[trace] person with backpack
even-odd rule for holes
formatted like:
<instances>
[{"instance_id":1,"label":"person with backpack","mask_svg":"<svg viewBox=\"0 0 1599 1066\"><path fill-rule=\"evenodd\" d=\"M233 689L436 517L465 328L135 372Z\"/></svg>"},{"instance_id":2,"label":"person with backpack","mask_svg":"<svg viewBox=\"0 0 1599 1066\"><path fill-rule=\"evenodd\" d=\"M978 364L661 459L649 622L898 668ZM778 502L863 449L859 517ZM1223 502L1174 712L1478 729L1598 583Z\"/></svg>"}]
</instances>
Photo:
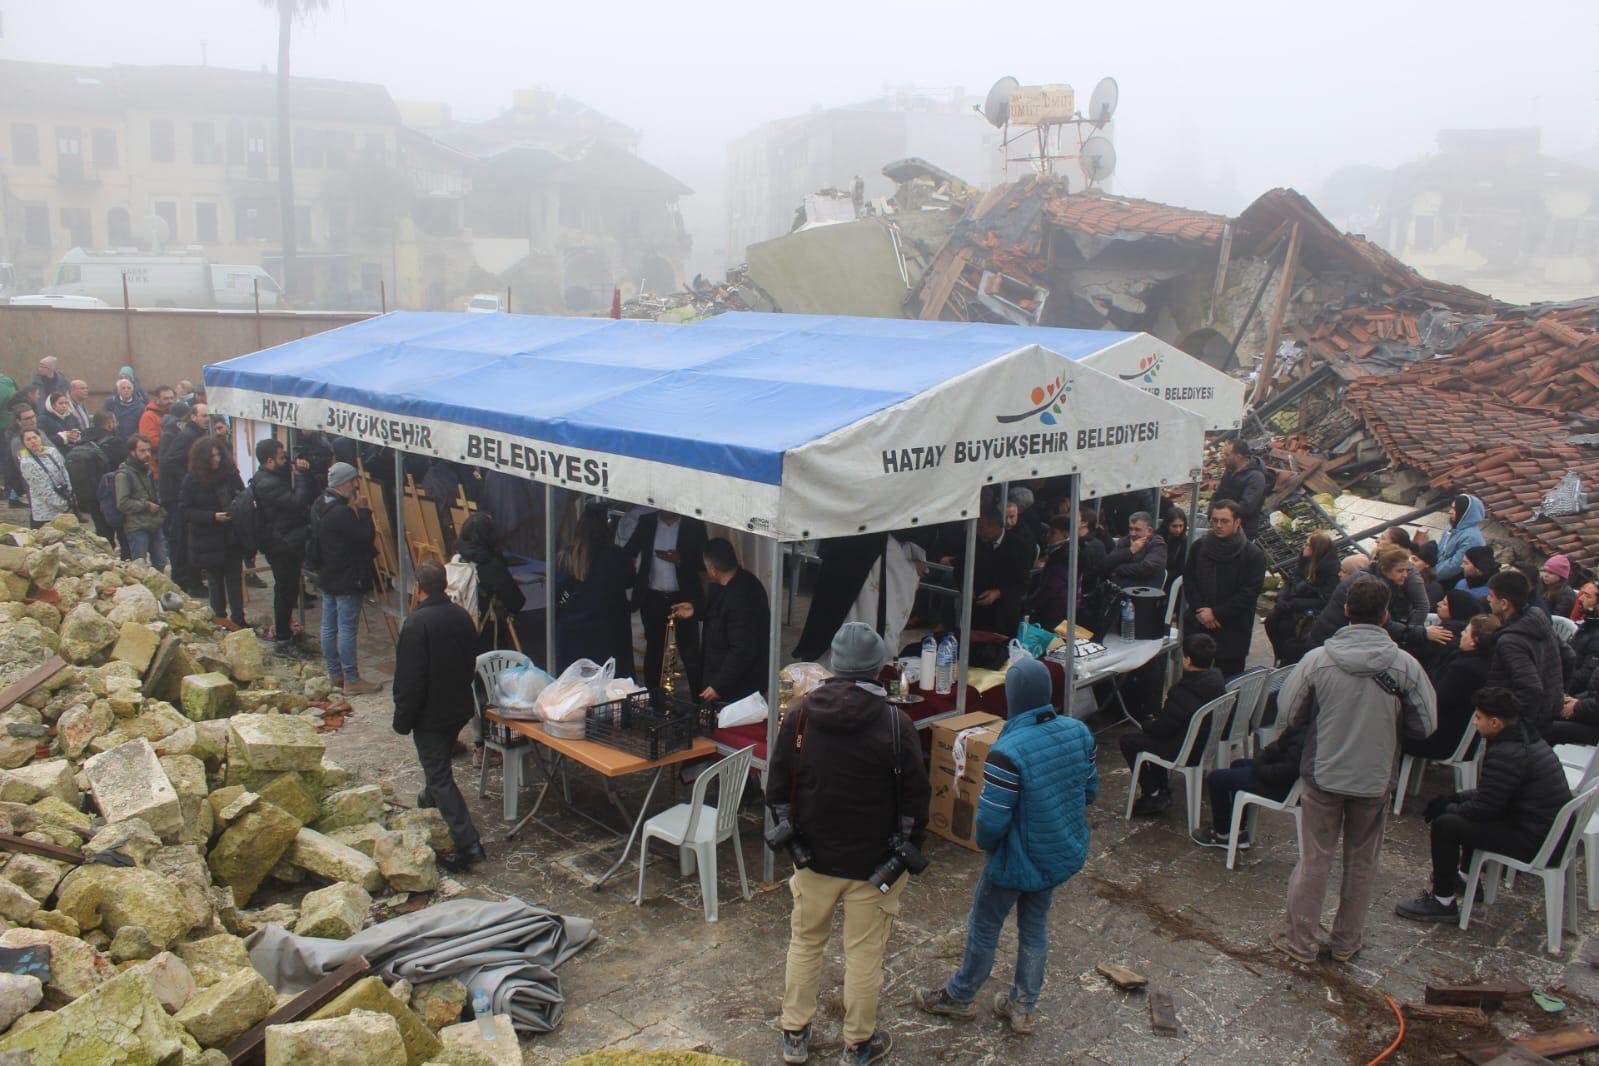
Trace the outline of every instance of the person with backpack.
<instances>
[{"instance_id":1,"label":"person with backpack","mask_svg":"<svg viewBox=\"0 0 1599 1066\"><path fill-rule=\"evenodd\" d=\"M128 440L128 456L114 474L116 510L122 517L129 560L145 560L158 571L166 569L167 551L164 530L165 511L159 503L157 486L150 466L153 450L150 440L142 434L136 434Z\"/></svg>"},{"instance_id":2,"label":"person with backpack","mask_svg":"<svg viewBox=\"0 0 1599 1066\"><path fill-rule=\"evenodd\" d=\"M255 453L259 466L246 491L256 510L256 549L265 555L273 577L273 653L293 660L306 658L293 640L294 611L298 602L310 531L310 510L317 497L315 485L307 473L309 465L302 459L291 465L284 444L273 437L257 442Z\"/></svg>"},{"instance_id":3,"label":"person with backpack","mask_svg":"<svg viewBox=\"0 0 1599 1066\"><path fill-rule=\"evenodd\" d=\"M308 565L315 565L322 594L321 646L331 682L348 696L378 692L382 685L361 679L357 663L358 627L363 596L372 588L375 528L367 500L361 491L355 467L343 462L334 464L328 471L327 488L312 507L312 547L308 555Z\"/></svg>"},{"instance_id":4,"label":"person with backpack","mask_svg":"<svg viewBox=\"0 0 1599 1066\"><path fill-rule=\"evenodd\" d=\"M123 447L115 435L115 416L106 411L100 411L95 414L83 440L67 453L66 462L69 480L76 498L89 513L97 534L111 542L116 542L121 516L116 514L117 521L109 520L101 506L99 487L103 478L120 464ZM114 485L111 500L114 515Z\"/></svg>"},{"instance_id":5,"label":"person with backpack","mask_svg":"<svg viewBox=\"0 0 1599 1066\"><path fill-rule=\"evenodd\" d=\"M232 505L244 487L228 450L216 438L203 437L194 444L188 458L188 473L182 483L180 499L181 517L186 526L192 562L205 573L214 622L235 632L247 625L244 612L242 582L242 546L234 528Z\"/></svg>"},{"instance_id":6,"label":"person with backpack","mask_svg":"<svg viewBox=\"0 0 1599 1066\"><path fill-rule=\"evenodd\" d=\"M186 518L187 510L180 501L182 488L190 473L190 456L195 442L205 435L205 404L191 408L188 403L178 401L173 403L162 425L163 435L157 448L157 482L160 501L168 515L165 532L169 550L172 580L193 597L203 595L201 568L191 560L188 541L191 527Z\"/></svg>"}]
</instances>

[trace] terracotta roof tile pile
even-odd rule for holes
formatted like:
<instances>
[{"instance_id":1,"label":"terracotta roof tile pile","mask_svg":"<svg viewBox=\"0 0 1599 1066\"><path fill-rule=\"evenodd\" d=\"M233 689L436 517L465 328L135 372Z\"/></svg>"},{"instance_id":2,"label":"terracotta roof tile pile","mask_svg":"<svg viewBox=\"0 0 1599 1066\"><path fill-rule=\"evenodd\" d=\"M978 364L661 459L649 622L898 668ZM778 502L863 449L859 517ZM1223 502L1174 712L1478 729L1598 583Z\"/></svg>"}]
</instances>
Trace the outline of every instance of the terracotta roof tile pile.
<instances>
[{"instance_id":1,"label":"terracotta roof tile pile","mask_svg":"<svg viewBox=\"0 0 1599 1066\"><path fill-rule=\"evenodd\" d=\"M1573 415L1599 410L1599 299L1566 305L1536 305L1504 312L1488 327L1471 335L1427 375L1436 389L1496 395L1513 404L1543 408Z\"/></svg>"},{"instance_id":2,"label":"terracotta roof tile pile","mask_svg":"<svg viewBox=\"0 0 1599 1066\"><path fill-rule=\"evenodd\" d=\"M1213 245L1220 241L1229 220L1222 216L1149 201L1081 193L1054 197L1045 208L1050 221L1057 226L1086 233L1117 238L1152 236Z\"/></svg>"}]
</instances>

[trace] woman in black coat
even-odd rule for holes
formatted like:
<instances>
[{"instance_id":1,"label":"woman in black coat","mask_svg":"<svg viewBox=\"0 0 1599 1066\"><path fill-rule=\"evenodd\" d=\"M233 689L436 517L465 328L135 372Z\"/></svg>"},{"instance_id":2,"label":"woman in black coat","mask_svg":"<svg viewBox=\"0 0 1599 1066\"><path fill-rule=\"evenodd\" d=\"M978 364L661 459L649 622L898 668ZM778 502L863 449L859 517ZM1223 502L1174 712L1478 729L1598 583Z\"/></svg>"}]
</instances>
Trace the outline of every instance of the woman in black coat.
<instances>
[{"instance_id":1,"label":"woman in black coat","mask_svg":"<svg viewBox=\"0 0 1599 1066\"><path fill-rule=\"evenodd\" d=\"M1308 649L1304 638L1315 618L1327 604L1340 582L1339 559L1332 549L1332 537L1325 532L1318 531L1310 535L1305 542L1293 576L1278 595L1265 624L1266 632L1273 648L1277 667L1297 663Z\"/></svg>"},{"instance_id":2,"label":"woman in black coat","mask_svg":"<svg viewBox=\"0 0 1599 1066\"><path fill-rule=\"evenodd\" d=\"M1472 720L1476 705L1475 697L1484 684L1492 656L1494 637L1500 625L1499 619L1490 614L1480 614L1471 617L1462 627L1458 652L1454 653L1438 675L1435 685L1438 724L1430 736L1421 740L1403 739L1404 754L1430 759L1442 759L1452 755L1466 731L1472 728Z\"/></svg>"},{"instance_id":3,"label":"woman in black coat","mask_svg":"<svg viewBox=\"0 0 1599 1066\"><path fill-rule=\"evenodd\" d=\"M584 508L573 532L559 553L556 583L556 677L577 659L586 658L603 665L608 658L614 658L616 677L633 677L633 638L629 597L634 581L634 571L624 552L614 544L604 506L592 503Z\"/></svg>"},{"instance_id":4,"label":"woman in black coat","mask_svg":"<svg viewBox=\"0 0 1599 1066\"><path fill-rule=\"evenodd\" d=\"M1189 549L1188 515L1180 509L1168 505L1162 516L1160 532L1167 546L1167 574L1164 587L1168 592L1177 578L1182 577L1186 567Z\"/></svg>"},{"instance_id":5,"label":"woman in black coat","mask_svg":"<svg viewBox=\"0 0 1599 1066\"><path fill-rule=\"evenodd\" d=\"M247 625L244 612L242 588L242 551L227 512L234 499L243 489L242 481L226 446L218 437L200 437L191 448L188 459L188 472L181 484L179 502L183 519L188 525L188 551L192 565L204 571L208 585L211 608L216 621L226 628L239 629Z\"/></svg>"}]
</instances>

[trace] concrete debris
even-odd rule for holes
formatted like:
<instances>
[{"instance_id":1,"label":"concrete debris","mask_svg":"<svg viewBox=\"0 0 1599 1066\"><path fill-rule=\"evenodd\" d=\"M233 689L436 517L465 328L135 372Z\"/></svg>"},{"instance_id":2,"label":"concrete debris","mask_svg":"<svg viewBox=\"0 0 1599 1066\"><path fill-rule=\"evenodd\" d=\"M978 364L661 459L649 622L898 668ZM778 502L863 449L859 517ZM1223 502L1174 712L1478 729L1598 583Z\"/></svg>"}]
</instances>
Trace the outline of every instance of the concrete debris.
<instances>
[{"instance_id":1,"label":"concrete debris","mask_svg":"<svg viewBox=\"0 0 1599 1066\"><path fill-rule=\"evenodd\" d=\"M198 988L206 988L238 970L250 967L249 954L242 939L231 934L221 933L180 944L176 949L179 957L187 966Z\"/></svg>"},{"instance_id":2,"label":"concrete debris","mask_svg":"<svg viewBox=\"0 0 1599 1066\"><path fill-rule=\"evenodd\" d=\"M142 973L150 982L155 994L167 1011L176 1014L198 990L188 967L179 957L169 952L162 952L132 968L132 972Z\"/></svg>"},{"instance_id":3,"label":"concrete debris","mask_svg":"<svg viewBox=\"0 0 1599 1066\"><path fill-rule=\"evenodd\" d=\"M439 1054L443 1046L439 1039L417 1014L392 994L379 977L369 976L356 982L310 1016L312 1020L328 1019L366 1011L382 1013L394 1019L401 1034L406 1066L418 1066Z\"/></svg>"},{"instance_id":4,"label":"concrete debris","mask_svg":"<svg viewBox=\"0 0 1599 1066\"><path fill-rule=\"evenodd\" d=\"M180 684L181 705L184 716L192 722L209 721L227 717L235 710L237 699L237 691L231 679L224 673L214 672L191 675L183 678Z\"/></svg>"},{"instance_id":5,"label":"concrete debris","mask_svg":"<svg viewBox=\"0 0 1599 1066\"><path fill-rule=\"evenodd\" d=\"M221 1047L267 1016L274 1008L276 997L272 988L258 972L248 966L233 972L214 984L197 992L174 1017L203 1047Z\"/></svg>"},{"instance_id":6,"label":"concrete debris","mask_svg":"<svg viewBox=\"0 0 1599 1066\"><path fill-rule=\"evenodd\" d=\"M378 892L384 882L375 860L312 829L300 828L286 856L290 864L329 881L347 881L361 886L369 892Z\"/></svg>"},{"instance_id":7,"label":"concrete debris","mask_svg":"<svg viewBox=\"0 0 1599 1066\"><path fill-rule=\"evenodd\" d=\"M174 839L182 831L182 812L178 797L148 740L140 738L89 759L85 766L94 800L109 823L132 818L140 818L165 839Z\"/></svg>"},{"instance_id":8,"label":"concrete debris","mask_svg":"<svg viewBox=\"0 0 1599 1066\"><path fill-rule=\"evenodd\" d=\"M492 1040L486 1040L480 1030L478 1020L448 1026L440 1031L439 1037L447 1049L461 1047L487 1057L494 1066L520 1066L522 1059L514 1028L508 1015L498 1014L492 1016L494 1036Z\"/></svg>"},{"instance_id":9,"label":"concrete debris","mask_svg":"<svg viewBox=\"0 0 1599 1066\"><path fill-rule=\"evenodd\" d=\"M382 877L397 891L410 892L431 892L439 886L439 875L435 853L428 843L428 836L424 831L412 829L399 833L390 833L375 843L373 858Z\"/></svg>"},{"instance_id":10,"label":"concrete debris","mask_svg":"<svg viewBox=\"0 0 1599 1066\"><path fill-rule=\"evenodd\" d=\"M0 1037L0 1052L26 1051L35 1065L93 1063L108 1066L147 1066L180 1061L185 1047L182 1028L168 1015L145 974L132 971L115 976L32 1026Z\"/></svg>"},{"instance_id":11,"label":"concrete debris","mask_svg":"<svg viewBox=\"0 0 1599 1066\"><path fill-rule=\"evenodd\" d=\"M468 992L464 984L455 978L445 978L416 985L411 991L410 1006L430 1027L437 1031L458 1022L467 1000Z\"/></svg>"},{"instance_id":12,"label":"concrete debris","mask_svg":"<svg viewBox=\"0 0 1599 1066\"><path fill-rule=\"evenodd\" d=\"M16 928L0 933L0 947L19 948L43 945L50 949L50 978L45 984L45 1002L52 1006L61 1006L87 994L113 974L114 968L109 960L82 939L52 931Z\"/></svg>"},{"instance_id":13,"label":"concrete debris","mask_svg":"<svg viewBox=\"0 0 1599 1066\"><path fill-rule=\"evenodd\" d=\"M409 1061L399 1025L390 1015L368 1010L355 1010L342 1017L267 1027L265 1045L265 1066L300 1066L313 1061L320 1066L375 1066L379 1063L399 1063Z\"/></svg>"},{"instance_id":14,"label":"concrete debris","mask_svg":"<svg viewBox=\"0 0 1599 1066\"><path fill-rule=\"evenodd\" d=\"M372 903L372 896L358 885L345 882L340 882L307 894L302 901L298 920L294 926L294 931L297 935L335 939L345 939L364 928Z\"/></svg>"},{"instance_id":15,"label":"concrete debris","mask_svg":"<svg viewBox=\"0 0 1599 1066\"><path fill-rule=\"evenodd\" d=\"M20 1017L31 1010L40 1003L43 997L43 985L36 976L0 973L0 1030L8 1027Z\"/></svg>"},{"instance_id":16,"label":"concrete debris","mask_svg":"<svg viewBox=\"0 0 1599 1066\"><path fill-rule=\"evenodd\" d=\"M59 887L57 909L78 923L81 930L101 929L111 937L127 924L140 927L156 947L164 950L190 931L190 924L179 888L162 875L145 868L86 864L68 874Z\"/></svg>"},{"instance_id":17,"label":"concrete debris","mask_svg":"<svg viewBox=\"0 0 1599 1066\"><path fill-rule=\"evenodd\" d=\"M384 810L384 797L381 788L376 785L365 785L332 793L323 799L320 817L315 824L315 830L325 834L348 827L382 820Z\"/></svg>"}]
</instances>

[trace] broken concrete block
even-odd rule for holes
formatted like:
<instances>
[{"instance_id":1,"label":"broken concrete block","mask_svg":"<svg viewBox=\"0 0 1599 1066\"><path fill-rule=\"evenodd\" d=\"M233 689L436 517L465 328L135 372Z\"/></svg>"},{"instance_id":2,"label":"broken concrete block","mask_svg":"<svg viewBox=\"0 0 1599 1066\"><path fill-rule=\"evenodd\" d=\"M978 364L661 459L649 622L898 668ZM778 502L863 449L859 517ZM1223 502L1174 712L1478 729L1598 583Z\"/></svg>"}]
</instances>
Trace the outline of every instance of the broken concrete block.
<instances>
[{"instance_id":1,"label":"broken concrete block","mask_svg":"<svg viewBox=\"0 0 1599 1066\"><path fill-rule=\"evenodd\" d=\"M369 976L358 981L310 1016L313 1021L343 1016L358 1011L371 1011L386 1014L395 1020L400 1030L407 1066L418 1066L440 1052L443 1044L414 1012L392 994L379 977Z\"/></svg>"},{"instance_id":2,"label":"broken concrete block","mask_svg":"<svg viewBox=\"0 0 1599 1066\"><path fill-rule=\"evenodd\" d=\"M45 945L51 949L50 977L45 986L46 1001L53 1007L68 1003L86 994L113 975L114 968L110 961L81 939L52 931L16 928L0 933L0 947L17 948Z\"/></svg>"},{"instance_id":3,"label":"broken concrete block","mask_svg":"<svg viewBox=\"0 0 1599 1066\"><path fill-rule=\"evenodd\" d=\"M151 664L162 640L156 632L147 626L133 621L123 622L117 641L111 651L111 660L126 663L133 667L141 677Z\"/></svg>"},{"instance_id":4,"label":"broken concrete block","mask_svg":"<svg viewBox=\"0 0 1599 1066\"><path fill-rule=\"evenodd\" d=\"M173 733L189 724L169 703L157 700L147 700L139 707L139 713L118 723L118 729L130 737L142 737L154 744L162 742Z\"/></svg>"},{"instance_id":5,"label":"broken concrete block","mask_svg":"<svg viewBox=\"0 0 1599 1066\"><path fill-rule=\"evenodd\" d=\"M435 808L416 808L397 811L388 821L389 828L395 831L422 830L427 834L429 846L437 853L442 854L453 850L456 846L442 814Z\"/></svg>"},{"instance_id":6,"label":"broken concrete block","mask_svg":"<svg viewBox=\"0 0 1599 1066\"><path fill-rule=\"evenodd\" d=\"M134 817L141 818L164 839L174 839L182 832L183 824L180 802L149 741L141 738L91 758L85 765L94 799L106 821L113 823Z\"/></svg>"},{"instance_id":7,"label":"broken concrete block","mask_svg":"<svg viewBox=\"0 0 1599 1066\"><path fill-rule=\"evenodd\" d=\"M252 968L244 940L231 934L220 933L212 936L179 944L175 950L186 965L198 988L205 988L211 986L237 970Z\"/></svg>"},{"instance_id":8,"label":"broken concrete block","mask_svg":"<svg viewBox=\"0 0 1599 1066\"><path fill-rule=\"evenodd\" d=\"M267 1027L265 1043L265 1066L301 1066L306 1063L315 1063L319 1066L372 1066L409 1061L398 1023L388 1014L357 1009L341 1017Z\"/></svg>"},{"instance_id":9,"label":"broken concrete block","mask_svg":"<svg viewBox=\"0 0 1599 1066\"><path fill-rule=\"evenodd\" d=\"M118 639L119 629L97 612L91 604L83 603L72 609L63 621L59 634L61 656L71 663L78 664L85 663L110 646Z\"/></svg>"},{"instance_id":10,"label":"broken concrete block","mask_svg":"<svg viewBox=\"0 0 1599 1066\"><path fill-rule=\"evenodd\" d=\"M261 643L252 629L242 629L225 636L221 642L222 655L227 660L232 677L239 683L248 683L259 679L265 674L264 665L265 653Z\"/></svg>"},{"instance_id":11,"label":"broken concrete block","mask_svg":"<svg viewBox=\"0 0 1599 1066\"><path fill-rule=\"evenodd\" d=\"M197 673L183 678L180 686L182 713L190 721L209 721L229 717L236 708L237 688L225 673Z\"/></svg>"},{"instance_id":12,"label":"broken concrete block","mask_svg":"<svg viewBox=\"0 0 1599 1066\"><path fill-rule=\"evenodd\" d=\"M8 880L0 879L0 916L10 922L20 925L27 924L40 908L40 902L20 886Z\"/></svg>"},{"instance_id":13,"label":"broken concrete block","mask_svg":"<svg viewBox=\"0 0 1599 1066\"><path fill-rule=\"evenodd\" d=\"M0 1040L0 1052L17 1051L28 1053L35 1065L91 1063L107 1066L153 1066L181 1061L184 1051L183 1030L168 1016L145 974L130 971L112 978L40 1022L20 1031L16 1027Z\"/></svg>"},{"instance_id":14,"label":"broken concrete block","mask_svg":"<svg viewBox=\"0 0 1599 1066\"><path fill-rule=\"evenodd\" d=\"M24 736L14 736L0 731L0 767L11 771L20 768L33 758L38 751L39 743L37 739Z\"/></svg>"},{"instance_id":15,"label":"broken concrete block","mask_svg":"<svg viewBox=\"0 0 1599 1066\"><path fill-rule=\"evenodd\" d=\"M184 1006L197 990L194 980L187 965L179 958L170 952L162 952L130 969L144 974L151 984L157 997L168 1012L175 1013Z\"/></svg>"},{"instance_id":16,"label":"broken concrete block","mask_svg":"<svg viewBox=\"0 0 1599 1066\"><path fill-rule=\"evenodd\" d=\"M56 758L31 763L9 772L9 776L31 790L36 790L38 794L33 802L48 796L54 796L69 804L77 804L79 793L74 777L74 769L66 759Z\"/></svg>"},{"instance_id":17,"label":"broken concrete block","mask_svg":"<svg viewBox=\"0 0 1599 1066\"><path fill-rule=\"evenodd\" d=\"M58 932L68 936L78 937L81 931L75 921L55 910L41 910L36 912L28 924L30 928L38 930Z\"/></svg>"},{"instance_id":18,"label":"broken concrete block","mask_svg":"<svg viewBox=\"0 0 1599 1066\"><path fill-rule=\"evenodd\" d=\"M147 587L135 584L119 588L112 596L113 607L107 618L112 624L120 626L129 622L148 623L160 620L163 613L158 599Z\"/></svg>"},{"instance_id":19,"label":"broken concrete block","mask_svg":"<svg viewBox=\"0 0 1599 1066\"><path fill-rule=\"evenodd\" d=\"M0 871L0 876L21 887L37 900L44 901L51 895L69 867L65 863L19 852L12 855Z\"/></svg>"},{"instance_id":20,"label":"broken concrete block","mask_svg":"<svg viewBox=\"0 0 1599 1066\"><path fill-rule=\"evenodd\" d=\"M207 861L211 871L219 881L231 888L239 905L247 904L263 880L292 847L302 829L298 820L273 804L258 801L253 808L239 817L222 833L209 853Z\"/></svg>"},{"instance_id":21,"label":"broken concrete block","mask_svg":"<svg viewBox=\"0 0 1599 1066\"><path fill-rule=\"evenodd\" d=\"M86 838L92 833L93 820L76 807L53 795L49 795L29 806L37 814L41 828L58 827ZM77 843L76 838L68 841L67 847Z\"/></svg>"},{"instance_id":22,"label":"broken concrete block","mask_svg":"<svg viewBox=\"0 0 1599 1066\"><path fill-rule=\"evenodd\" d=\"M233 972L214 984L197 992L175 1016L175 1020L181 1025L204 1047L221 1047L267 1016L274 1008L275 994L265 978L252 968L244 968Z\"/></svg>"},{"instance_id":23,"label":"broken concrete block","mask_svg":"<svg viewBox=\"0 0 1599 1066\"><path fill-rule=\"evenodd\" d=\"M408 830L402 833L392 833L375 843L373 857L383 878L394 890L402 892L428 892L438 888L439 876L435 854L428 844L426 833L420 830Z\"/></svg>"},{"instance_id":24,"label":"broken concrete block","mask_svg":"<svg viewBox=\"0 0 1599 1066\"><path fill-rule=\"evenodd\" d=\"M298 921L298 911L294 906L284 903L276 903L254 910L242 912L240 916L240 926L247 931L238 935L246 935L268 925L276 925L292 932Z\"/></svg>"},{"instance_id":25,"label":"broken concrete block","mask_svg":"<svg viewBox=\"0 0 1599 1066\"><path fill-rule=\"evenodd\" d=\"M341 828L382 820L384 810L384 799L382 789L376 785L367 785L334 792L325 797L322 802L320 816L313 828L325 834Z\"/></svg>"},{"instance_id":26,"label":"broken concrete block","mask_svg":"<svg viewBox=\"0 0 1599 1066\"><path fill-rule=\"evenodd\" d=\"M215 820L224 825L230 824L254 807L261 798L258 794L236 785L229 785L208 794L208 802L213 810Z\"/></svg>"},{"instance_id":27,"label":"broken concrete block","mask_svg":"<svg viewBox=\"0 0 1599 1066\"><path fill-rule=\"evenodd\" d=\"M410 1006L433 1030L438 1031L459 1021L467 1000L468 992L466 986L456 978L442 978L413 986L410 998Z\"/></svg>"},{"instance_id":28,"label":"broken concrete block","mask_svg":"<svg viewBox=\"0 0 1599 1066\"><path fill-rule=\"evenodd\" d=\"M125 925L135 925L145 928L153 944L166 949L189 932L191 926L178 888L156 871L138 867L119 867L86 863L63 878L58 894L57 909L77 922L82 930L100 928L109 936Z\"/></svg>"},{"instance_id":29,"label":"broken concrete block","mask_svg":"<svg viewBox=\"0 0 1599 1066\"><path fill-rule=\"evenodd\" d=\"M293 816L303 825L311 824L320 816L321 808L315 796L298 773L290 771L279 774L261 789L259 793L262 800L278 806Z\"/></svg>"},{"instance_id":30,"label":"broken concrete block","mask_svg":"<svg viewBox=\"0 0 1599 1066\"><path fill-rule=\"evenodd\" d=\"M10 1027L16 1020L39 1004L43 997L43 985L37 977L22 974L0 973L0 1031Z\"/></svg>"},{"instance_id":31,"label":"broken concrete block","mask_svg":"<svg viewBox=\"0 0 1599 1066\"><path fill-rule=\"evenodd\" d=\"M140 819L134 818L106 826L100 830L85 844L83 849L85 856L94 857L109 852L116 852L133 861L136 865L145 866L164 845L149 826Z\"/></svg>"},{"instance_id":32,"label":"broken concrete block","mask_svg":"<svg viewBox=\"0 0 1599 1066\"><path fill-rule=\"evenodd\" d=\"M370 894L358 885L345 882L340 882L308 893L301 901L299 918L294 928L296 935L343 940L353 935L364 927L372 902Z\"/></svg>"},{"instance_id":33,"label":"broken concrete block","mask_svg":"<svg viewBox=\"0 0 1599 1066\"><path fill-rule=\"evenodd\" d=\"M164 847L149 859L148 868L167 878L182 896L185 919L192 930L203 930L209 928L215 916L211 904L213 885L205 860L197 848L191 845L173 845Z\"/></svg>"},{"instance_id":34,"label":"broken concrete block","mask_svg":"<svg viewBox=\"0 0 1599 1066\"><path fill-rule=\"evenodd\" d=\"M358 884L369 892L379 891L383 879L375 860L312 829L301 828L295 837L286 857L291 864L319 877L332 881L347 881Z\"/></svg>"},{"instance_id":35,"label":"broken concrete block","mask_svg":"<svg viewBox=\"0 0 1599 1066\"><path fill-rule=\"evenodd\" d=\"M229 721L228 759L241 760L248 768L258 771L315 771L319 769L324 751L324 743L310 722L298 716L268 715L237 715Z\"/></svg>"},{"instance_id":36,"label":"broken concrete block","mask_svg":"<svg viewBox=\"0 0 1599 1066\"><path fill-rule=\"evenodd\" d=\"M162 948L152 942L148 931L141 926L129 924L116 929L109 948L109 955L114 963L149 960L162 953Z\"/></svg>"},{"instance_id":37,"label":"broken concrete block","mask_svg":"<svg viewBox=\"0 0 1599 1066\"><path fill-rule=\"evenodd\" d=\"M330 838L354 848L366 855L372 856L378 841L395 834L378 823L373 822L344 828L329 833Z\"/></svg>"},{"instance_id":38,"label":"broken concrete block","mask_svg":"<svg viewBox=\"0 0 1599 1066\"><path fill-rule=\"evenodd\" d=\"M492 1041L484 1039L477 1020L448 1026L439 1032L439 1038L447 1049L461 1047L485 1056L496 1066L520 1066L522 1060L520 1047L509 1015L497 1014L492 1016L495 1037Z\"/></svg>"},{"instance_id":39,"label":"broken concrete block","mask_svg":"<svg viewBox=\"0 0 1599 1066\"><path fill-rule=\"evenodd\" d=\"M106 700L97 700L88 705L79 704L67 710L57 722L58 739L63 753L71 759L81 758L94 739L110 731L115 721L115 714Z\"/></svg>"}]
</instances>

